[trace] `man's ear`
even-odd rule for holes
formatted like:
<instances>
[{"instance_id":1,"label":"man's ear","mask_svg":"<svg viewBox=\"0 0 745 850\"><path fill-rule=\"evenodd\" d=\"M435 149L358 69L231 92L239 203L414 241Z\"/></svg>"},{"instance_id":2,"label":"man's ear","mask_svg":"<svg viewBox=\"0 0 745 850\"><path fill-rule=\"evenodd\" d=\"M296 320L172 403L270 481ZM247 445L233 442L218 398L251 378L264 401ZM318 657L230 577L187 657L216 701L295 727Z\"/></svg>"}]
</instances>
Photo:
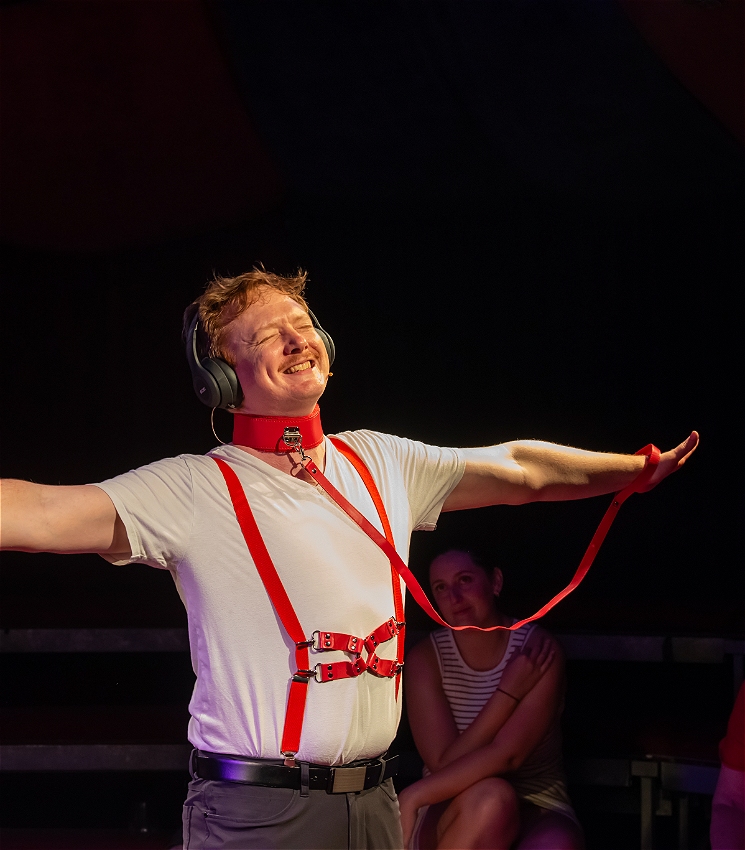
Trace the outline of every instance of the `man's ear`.
<instances>
[{"instance_id":1,"label":"man's ear","mask_svg":"<svg viewBox=\"0 0 745 850\"><path fill-rule=\"evenodd\" d=\"M499 596L502 590L503 584L503 575L501 569L495 566L493 573L492 585L495 596Z\"/></svg>"}]
</instances>

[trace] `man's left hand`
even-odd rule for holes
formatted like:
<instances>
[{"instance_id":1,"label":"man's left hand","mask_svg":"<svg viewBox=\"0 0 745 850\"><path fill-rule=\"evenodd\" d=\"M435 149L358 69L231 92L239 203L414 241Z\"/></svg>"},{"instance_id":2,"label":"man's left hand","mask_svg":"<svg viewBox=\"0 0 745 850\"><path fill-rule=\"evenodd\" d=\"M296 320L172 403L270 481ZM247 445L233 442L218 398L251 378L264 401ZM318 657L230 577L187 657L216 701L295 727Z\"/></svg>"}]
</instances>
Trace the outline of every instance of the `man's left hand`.
<instances>
[{"instance_id":1,"label":"man's left hand","mask_svg":"<svg viewBox=\"0 0 745 850\"><path fill-rule=\"evenodd\" d=\"M662 453L658 464L648 483L642 488L641 492L645 492L651 490L665 478L682 467L687 460L697 447L699 442L699 432L693 431L690 436L675 448L669 451Z\"/></svg>"}]
</instances>

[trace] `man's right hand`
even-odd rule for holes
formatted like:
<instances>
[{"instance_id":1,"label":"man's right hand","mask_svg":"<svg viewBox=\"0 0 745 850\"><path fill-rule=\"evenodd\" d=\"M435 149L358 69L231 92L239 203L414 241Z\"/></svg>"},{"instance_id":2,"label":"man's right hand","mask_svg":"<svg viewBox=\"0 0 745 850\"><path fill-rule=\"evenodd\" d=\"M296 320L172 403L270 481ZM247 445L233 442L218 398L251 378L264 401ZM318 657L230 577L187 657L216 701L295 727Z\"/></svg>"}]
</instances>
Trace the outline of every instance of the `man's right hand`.
<instances>
[{"instance_id":1,"label":"man's right hand","mask_svg":"<svg viewBox=\"0 0 745 850\"><path fill-rule=\"evenodd\" d=\"M131 553L125 528L107 494L101 488L91 485L69 486L49 486L5 478L0 484L0 548L27 552L84 553L101 553L114 560L127 560Z\"/></svg>"}]
</instances>

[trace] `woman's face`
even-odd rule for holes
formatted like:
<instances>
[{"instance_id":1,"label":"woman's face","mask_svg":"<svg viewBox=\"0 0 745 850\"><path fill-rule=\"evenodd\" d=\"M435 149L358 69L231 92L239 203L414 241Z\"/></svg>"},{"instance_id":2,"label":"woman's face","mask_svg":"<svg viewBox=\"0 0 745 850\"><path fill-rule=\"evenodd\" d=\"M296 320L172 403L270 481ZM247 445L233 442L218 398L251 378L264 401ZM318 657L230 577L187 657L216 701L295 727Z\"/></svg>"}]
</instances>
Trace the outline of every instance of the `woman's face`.
<instances>
[{"instance_id":1,"label":"woman's face","mask_svg":"<svg viewBox=\"0 0 745 850\"><path fill-rule=\"evenodd\" d=\"M473 625L482 626L496 624L497 610L495 596L502 590L502 573L498 568L494 570L494 576L489 576L484 569L474 563L470 555L466 552L454 550L445 553L435 558L430 567L430 582L435 602L446 621L452 625Z\"/></svg>"}]
</instances>

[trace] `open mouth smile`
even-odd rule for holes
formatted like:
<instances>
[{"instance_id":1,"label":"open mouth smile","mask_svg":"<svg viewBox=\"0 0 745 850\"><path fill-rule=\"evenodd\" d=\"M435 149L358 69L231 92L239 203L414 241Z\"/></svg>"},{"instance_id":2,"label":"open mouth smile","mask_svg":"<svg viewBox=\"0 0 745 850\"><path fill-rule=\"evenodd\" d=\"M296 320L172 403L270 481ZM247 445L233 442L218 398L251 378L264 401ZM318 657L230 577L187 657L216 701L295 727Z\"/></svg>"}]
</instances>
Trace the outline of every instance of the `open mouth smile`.
<instances>
[{"instance_id":1,"label":"open mouth smile","mask_svg":"<svg viewBox=\"0 0 745 850\"><path fill-rule=\"evenodd\" d=\"M313 361L309 360L295 365L285 370L285 374L292 374L309 369L313 368Z\"/></svg>"}]
</instances>

